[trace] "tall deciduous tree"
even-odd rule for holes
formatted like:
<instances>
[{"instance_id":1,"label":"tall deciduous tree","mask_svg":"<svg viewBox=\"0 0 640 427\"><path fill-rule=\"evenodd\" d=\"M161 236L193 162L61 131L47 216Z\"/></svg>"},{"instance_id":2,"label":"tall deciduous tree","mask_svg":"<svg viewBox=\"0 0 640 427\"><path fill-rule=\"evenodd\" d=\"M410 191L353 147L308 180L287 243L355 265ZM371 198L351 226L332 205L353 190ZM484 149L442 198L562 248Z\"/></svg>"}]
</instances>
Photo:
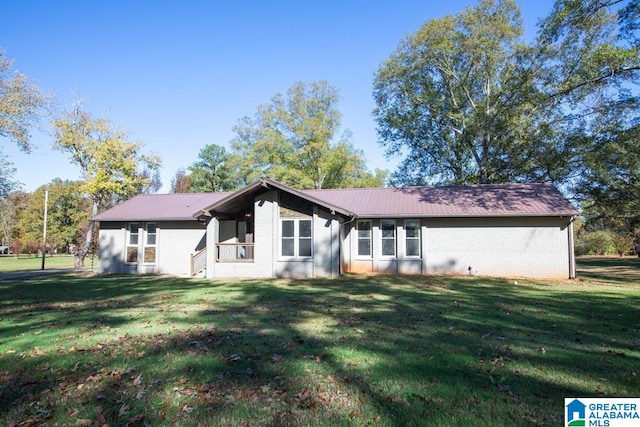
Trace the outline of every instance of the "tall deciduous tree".
<instances>
[{"instance_id":1,"label":"tall deciduous tree","mask_svg":"<svg viewBox=\"0 0 640 427\"><path fill-rule=\"evenodd\" d=\"M589 138L597 133L598 117L604 112L624 108L632 101L638 64L637 37L627 34L637 28L638 1L592 0L584 1L558 0L551 15L541 23L539 37L529 46L521 38L522 27L517 6L513 0L484 0L458 15L428 21L421 29L404 40L393 55L382 65L375 78L376 118L381 139L389 154L402 153L408 155L394 178L402 183L432 182L477 183L524 181L547 181L572 183L585 167L583 156ZM617 22L611 6L620 7Z\"/></svg>"},{"instance_id":2,"label":"tall deciduous tree","mask_svg":"<svg viewBox=\"0 0 640 427\"><path fill-rule=\"evenodd\" d=\"M190 176L186 173L185 169L181 168L176 171L176 172L171 182L171 186L170 193L187 193L191 192L192 181Z\"/></svg>"},{"instance_id":3,"label":"tall deciduous tree","mask_svg":"<svg viewBox=\"0 0 640 427\"><path fill-rule=\"evenodd\" d=\"M282 182L300 188L321 188L372 185L382 185L381 173L374 175L366 171L363 153L355 150L348 140L348 132L339 137L341 115L337 107L339 99L337 90L324 81L307 84L300 82L295 84L287 91L286 95L276 94L269 104L260 106L253 117L244 117L234 129L238 136L231 143L238 160L238 168L245 182L264 176L269 176Z\"/></svg>"},{"instance_id":4,"label":"tall deciduous tree","mask_svg":"<svg viewBox=\"0 0 640 427\"><path fill-rule=\"evenodd\" d=\"M29 81L26 76L13 69L13 61L5 57L5 51L0 47L0 137L6 137L18 144L25 151L31 150L29 128L39 119L39 111L45 106L47 98L38 88L35 84Z\"/></svg>"},{"instance_id":5,"label":"tall deciduous tree","mask_svg":"<svg viewBox=\"0 0 640 427\"><path fill-rule=\"evenodd\" d=\"M82 190L82 183L78 182L55 179L50 183L40 187L28 196L28 200L24 209L22 209L18 220L19 240L28 247L42 247L45 191L48 191L47 243L47 247L53 250L67 251L70 244L77 244L82 237L80 231L88 222L91 203Z\"/></svg>"},{"instance_id":6,"label":"tall deciduous tree","mask_svg":"<svg viewBox=\"0 0 640 427\"><path fill-rule=\"evenodd\" d=\"M560 58L555 61L547 61L549 98L560 101L566 116L572 117L574 125L567 130L565 140L579 140L579 175L575 191L582 201L588 229L610 229L624 240L635 234L640 241L640 204L637 195L640 188L640 87L640 41L638 31L640 23L640 2L636 0L586 0L580 1L558 0L548 18L542 22L538 43L542 58Z\"/></svg>"},{"instance_id":7,"label":"tall deciduous tree","mask_svg":"<svg viewBox=\"0 0 640 427\"><path fill-rule=\"evenodd\" d=\"M142 143L129 141L125 133L117 129L107 120L93 118L78 106L53 122L54 134L54 149L68 153L72 163L79 167L83 180L82 188L91 200L91 217L113 204L148 190L153 183L150 178L159 167L161 162L158 157L142 154ZM84 240L78 247L75 256L75 266L82 267L94 236L95 228L94 222L89 222Z\"/></svg>"},{"instance_id":8,"label":"tall deciduous tree","mask_svg":"<svg viewBox=\"0 0 640 427\"><path fill-rule=\"evenodd\" d=\"M374 112L380 136L388 154L407 152L407 156L394 178L404 184L435 182L466 183L503 181L510 171L503 169L499 161L509 152L511 144L517 143L518 136L527 132L526 124L518 120L510 82L517 80L519 43L522 32L519 9L513 0L484 0L480 4L457 15L429 21L415 33L406 38L388 60L384 62L376 74L374 82L374 96L377 106ZM403 176L414 182L403 182Z\"/></svg>"}]
</instances>

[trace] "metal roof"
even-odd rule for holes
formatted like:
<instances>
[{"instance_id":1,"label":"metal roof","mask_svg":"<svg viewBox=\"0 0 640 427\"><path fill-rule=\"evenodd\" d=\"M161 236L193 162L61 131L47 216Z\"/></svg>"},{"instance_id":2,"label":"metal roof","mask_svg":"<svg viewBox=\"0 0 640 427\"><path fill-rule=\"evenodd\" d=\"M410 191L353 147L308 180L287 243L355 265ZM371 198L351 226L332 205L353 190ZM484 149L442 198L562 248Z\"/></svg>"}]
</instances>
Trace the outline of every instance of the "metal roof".
<instances>
[{"instance_id":1,"label":"metal roof","mask_svg":"<svg viewBox=\"0 0 640 427\"><path fill-rule=\"evenodd\" d=\"M255 196L269 188L274 188L306 199L344 216L353 216L362 218L399 217L506 217L529 216L573 216L579 214L575 207L551 184L515 184L493 185L411 187L399 188L367 188L316 190L297 190L270 179L264 178L234 193L189 193L150 195L139 195L93 218L97 221L130 221L191 220L206 214L228 213L250 202Z\"/></svg>"},{"instance_id":2,"label":"metal roof","mask_svg":"<svg viewBox=\"0 0 640 427\"><path fill-rule=\"evenodd\" d=\"M161 194L139 195L94 217L93 220L98 221L138 221L181 220L193 220L202 213L203 209L215 203L230 193L176 193L174 194Z\"/></svg>"},{"instance_id":3,"label":"metal roof","mask_svg":"<svg viewBox=\"0 0 640 427\"><path fill-rule=\"evenodd\" d=\"M490 217L523 216L571 216L579 214L574 206L551 184L505 184L503 185L434 186L419 187L317 190L305 190L301 192L341 207L360 217Z\"/></svg>"}]
</instances>

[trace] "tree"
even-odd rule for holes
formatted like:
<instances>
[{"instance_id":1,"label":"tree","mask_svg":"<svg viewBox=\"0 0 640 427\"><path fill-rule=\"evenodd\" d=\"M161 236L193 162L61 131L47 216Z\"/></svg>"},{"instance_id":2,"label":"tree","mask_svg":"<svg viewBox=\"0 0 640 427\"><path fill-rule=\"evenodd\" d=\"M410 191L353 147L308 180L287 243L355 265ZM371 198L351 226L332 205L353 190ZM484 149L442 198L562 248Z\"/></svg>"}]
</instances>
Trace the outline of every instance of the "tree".
<instances>
[{"instance_id":1,"label":"tree","mask_svg":"<svg viewBox=\"0 0 640 427\"><path fill-rule=\"evenodd\" d=\"M513 0L485 0L457 15L429 21L418 31L403 41L391 57L383 63L375 77L374 96L377 106L374 112L381 141L389 155L407 153L394 177L399 183L492 183L522 181L547 181L572 184L584 169L583 154L603 112L623 109L632 98L631 86L635 85L638 60L637 46L627 43L615 28L616 18L609 8L623 2L598 0L585 1L559 0L548 18L541 23L539 37L530 45L524 44L518 8ZM635 28L638 3L633 0L620 16L619 28Z\"/></svg>"},{"instance_id":2,"label":"tree","mask_svg":"<svg viewBox=\"0 0 640 427\"><path fill-rule=\"evenodd\" d=\"M142 144L138 142L130 142L125 133L117 129L107 120L93 118L78 105L72 110L53 121L54 135L53 149L68 153L72 162L79 167L83 176L81 188L91 201L91 217L116 203L148 190L153 183L150 179L159 168L161 161L157 156L149 156L142 153ZM75 259L75 267L81 267L93 241L95 229L95 222L90 222L83 240L76 250Z\"/></svg>"},{"instance_id":3,"label":"tree","mask_svg":"<svg viewBox=\"0 0 640 427\"><path fill-rule=\"evenodd\" d=\"M18 144L25 152L31 149L29 129L39 118L39 111L45 106L47 99L43 93L22 74L12 69L13 61L5 57L5 51L0 47L0 137L6 137Z\"/></svg>"},{"instance_id":4,"label":"tree","mask_svg":"<svg viewBox=\"0 0 640 427\"><path fill-rule=\"evenodd\" d=\"M337 108L339 99L337 90L324 81L307 84L299 82L289 88L286 95L276 94L269 104L260 106L253 117L244 117L234 129L238 136L232 141L236 164L243 182L250 182L262 176L269 176L286 184L299 188L323 188L368 185L372 184L383 185L379 175L373 175L366 171L363 154L353 148L348 141L349 133L347 132L338 137L341 115Z\"/></svg>"},{"instance_id":5,"label":"tree","mask_svg":"<svg viewBox=\"0 0 640 427\"><path fill-rule=\"evenodd\" d=\"M501 160L508 156L511 146L527 133L528 124L517 116L521 108L513 96L513 87L518 78L518 61L521 55L519 43L522 32L519 9L513 0L484 0L477 7L467 9L459 15L428 21L423 27L403 41L390 58L383 63L374 79L374 96L377 106L374 112L379 134L389 155L407 151L407 156L399 169L411 182L404 182L400 174L396 173L394 179L406 184L436 182L465 183L483 183L504 181L511 172Z\"/></svg>"},{"instance_id":6,"label":"tree","mask_svg":"<svg viewBox=\"0 0 640 427\"><path fill-rule=\"evenodd\" d=\"M40 187L30 194L24 207L21 211L18 219L19 239L28 246L37 247L42 245L43 231L45 191L48 191L47 243L47 247L54 251L62 251L66 252L71 244L77 244L81 236L79 230L89 222L90 202L82 191L82 183L78 182L55 179L50 184Z\"/></svg>"},{"instance_id":7,"label":"tree","mask_svg":"<svg viewBox=\"0 0 640 427\"><path fill-rule=\"evenodd\" d=\"M189 168L191 183L191 191L196 192L211 192L235 190L239 187L237 174L235 169L231 167L231 156L224 147L212 144L206 146L199 151L198 158Z\"/></svg>"},{"instance_id":8,"label":"tree","mask_svg":"<svg viewBox=\"0 0 640 427\"><path fill-rule=\"evenodd\" d=\"M17 190L0 199L0 220L2 228L2 243L5 245L10 247L15 254L18 254L20 250L19 243L18 222L20 215L28 201L28 194L23 192L24 191Z\"/></svg>"},{"instance_id":9,"label":"tree","mask_svg":"<svg viewBox=\"0 0 640 427\"><path fill-rule=\"evenodd\" d=\"M16 175L16 170L12 163L8 159L0 150L0 200L5 198L20 187L20 183L19 183L12 178Z\"/></svg>"},{"instance_id":10,"label":"tree","mask_svg":"<svg viewBox=\"0 0 640 427\"><path fill-rule=\"evenodd\" d=\"M640 242L640 203L636 195L640 189L640 103L638 88L640 74L640 40L638 36L640 5L639 1L602 0L570 1L557 1L550 16L542 22L539 40L540 50L550 57L557 57L563 60L550 63L548 79L557 83L555 91L551 92L549 97L563 99L565 111L577 118L578 125L568 130L566 139L580 140L579 171L575 191L582 203L589 230L610 230L621 247L634 235Z\"/></svg>"},{"instance_id":11,"label":"tree","mask_svg":"<svg viewBox=\"0 0 640 427\"><path fill-rule=\"evenodd\" d=\"M171 184L171 188L170 193L187 193L191 192L192 181L190 176L186 172L183 168L180 168L176 173L172 179Z\"/></svg>"}]
</instances>

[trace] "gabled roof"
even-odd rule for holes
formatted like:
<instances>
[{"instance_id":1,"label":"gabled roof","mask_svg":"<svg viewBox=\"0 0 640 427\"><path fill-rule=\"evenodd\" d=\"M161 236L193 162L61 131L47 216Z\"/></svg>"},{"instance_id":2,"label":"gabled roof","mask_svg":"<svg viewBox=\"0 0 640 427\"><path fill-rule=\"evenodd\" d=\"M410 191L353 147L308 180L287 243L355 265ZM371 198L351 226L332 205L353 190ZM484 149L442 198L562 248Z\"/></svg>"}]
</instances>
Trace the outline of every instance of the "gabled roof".
<instances>
[{"instance_id":1,"label":"gabled roof","mask_svg":"<svg viewBox=\"0 0 640 427\"><path fill-rule=\"evenodd\" d=\"M287 192L295 196L302 198L327 209L334 213L338 213L350 217L354 215L351 211L346 210L338 205L331 203L331 202L307 193L306 191L297 190L269 178L261 178L261 179L236 192L229 194L224 198L219 200L203 210L213 213L232 213L237 210L237 207L249 200L253 201L254 197L271 189L276 189Z\"/></svg>"},{"instance_id":2,"label":"gabled roof","mask_svg":"<svg viewBox=\"0 0 640 427\"><path fill-rule=\"evenodd\" d=\"M137 196L93 218L96 221L147 221L170 220L193 220L204 215L219 215L232 214L252 203L256 196L272 189L283 191L323 207L332 212L348 217L372 218L391 217L511 217L534 216L574 216L579 213L552 184L520 184L453 186L436 186L393 188L367 188L316 190L297 190L268 178L263 178L233 193L190 193Z\"/></svg>"},{"instance_id":3,"label":"gabled roof","mask_svg":"<svg viewBox=\"0 0 640 427\"><path fill-rule=\"evenodd\" d=\"M204 208L227 196L230 193L176 193L174 194L163 194L139 195L98 215L93 218L94 221L138 221L181 220L193 220L201 214Z\"/></svg>"}]
</instances>

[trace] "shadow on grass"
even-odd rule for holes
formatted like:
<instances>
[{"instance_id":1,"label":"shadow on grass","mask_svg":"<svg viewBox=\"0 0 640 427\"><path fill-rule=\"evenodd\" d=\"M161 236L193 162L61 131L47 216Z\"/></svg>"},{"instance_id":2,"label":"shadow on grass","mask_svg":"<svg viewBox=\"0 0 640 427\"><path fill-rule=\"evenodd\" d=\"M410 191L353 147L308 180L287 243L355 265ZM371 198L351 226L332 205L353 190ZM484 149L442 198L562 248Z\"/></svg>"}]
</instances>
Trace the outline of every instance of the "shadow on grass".
<instances>
[{"instance_id":1,"label":"shadow on grass","mask_svg":"<svg viewBox=\"0 0 640 427\"><path fill-rule=\"evenodd\" d=\"M578 278L581 280L585 280L613 282L633 282L637 283L640 279L640 259L636 257L581 257L577 258Z\"/></svg>"},{"instance_id":2,"label":"shadow on grass","mask_svg":"<svg viewBox=\"0 0 640 427\"><path fill-rule=\"evenodd\" d=\"M0 331L0 380L0 420L7 424L31 420L63 423L78 420L115 424L185 424L238 425L245 421L261 425L330 425L338 423L402 425L432 425L471 424L475 425L560 424L563 417L563 396L633 396L638 389L640 295L638 289L626 290L533 282L516 286L509 281L482 278L398 277L344 277L333 280L215 282L153 277L109 276L87 279L72 277L34 279L21 284L1 284L3 320Z\"/></svg>"}]
</instances>

